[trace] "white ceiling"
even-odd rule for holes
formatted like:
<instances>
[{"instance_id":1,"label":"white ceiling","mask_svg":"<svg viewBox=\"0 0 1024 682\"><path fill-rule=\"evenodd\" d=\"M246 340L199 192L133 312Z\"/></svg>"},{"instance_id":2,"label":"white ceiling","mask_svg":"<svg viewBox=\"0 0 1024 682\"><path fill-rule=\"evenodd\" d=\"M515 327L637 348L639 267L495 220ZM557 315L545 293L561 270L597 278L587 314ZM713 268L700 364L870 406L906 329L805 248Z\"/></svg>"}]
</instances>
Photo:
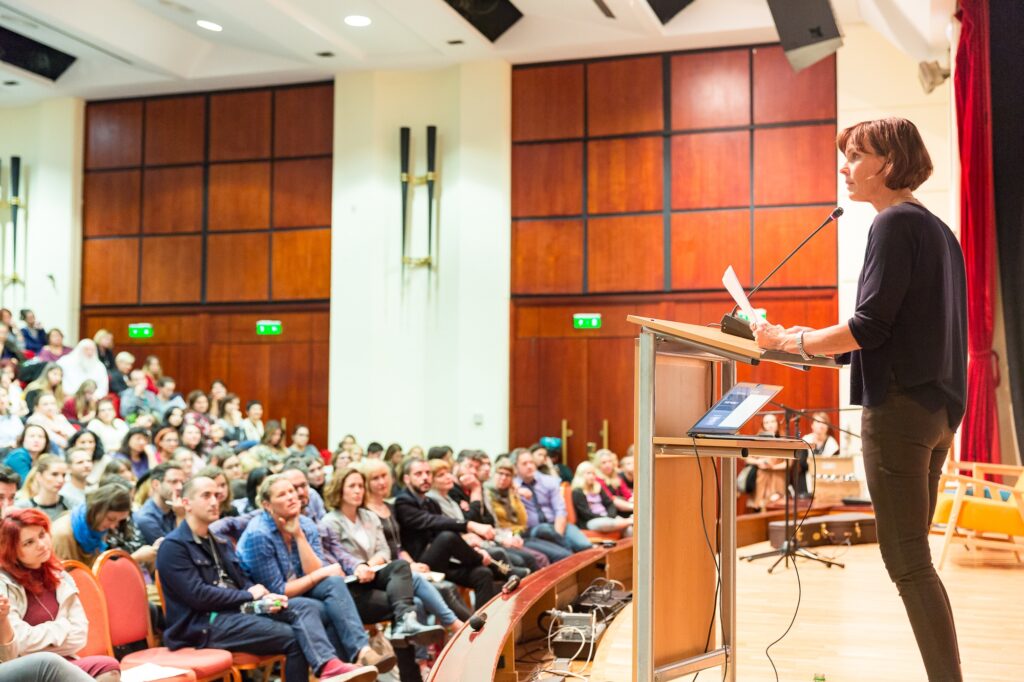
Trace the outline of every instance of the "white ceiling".
<instances>
[{"instance_id":1,"label":"white ceiling","mask_svg":"<svg viewBox=\"0 0 1024 682\"><path fill-rule=\"evenodd\" d=\"M664 27L644 0L604 0L616 18L606 18L592 0L511 0L525 16L492 45L442 0L0 0L0 24L79 58L56 84L0 62L0 81L16 80L18 85L0 85L0 107L25 105L49 97L73 95L93 99L283 83L328 78L338 71L374 69L425 69L484 59L502 59L517 63L776 41L777 36L766 0L696 0ZM832 0L840 25L867 20L901 48L919 59L937 58L946 51L945 31L955 0ZM349 14L362 14L374 20L368 28L352 28L342 21ZM222 24L224 31L215 34L196 26L197 18ZM333 58L318 57L316 52L334 52ZM462 45L449 45L450 40L464 40Z\"/></svg>"}]
</instances>

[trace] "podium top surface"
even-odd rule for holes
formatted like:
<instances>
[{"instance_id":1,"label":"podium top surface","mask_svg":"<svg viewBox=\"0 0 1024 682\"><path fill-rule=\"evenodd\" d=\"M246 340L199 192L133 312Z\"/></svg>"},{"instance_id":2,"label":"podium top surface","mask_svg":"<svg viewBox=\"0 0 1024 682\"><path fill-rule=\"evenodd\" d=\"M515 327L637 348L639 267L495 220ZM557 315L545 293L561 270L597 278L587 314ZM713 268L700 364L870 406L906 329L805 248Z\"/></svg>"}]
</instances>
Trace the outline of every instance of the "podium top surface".
<instances>
[{"instance_id":1,"label":"podium top surface","mask_svg":"<svg viewBox=\"0 0 1024 682\"><path fill-rule=\"evenodd\" d=\"M805 361L800 355L774 351L767 351L758 347L754 341L725 333L716 327L705 326L633 315L628 315L626 321L690 343L713 353L717 352L731 355L754 365L764 361L802 367L813 366L839 368L831 357L817 356Z\"/></svg>"}]
</instances>

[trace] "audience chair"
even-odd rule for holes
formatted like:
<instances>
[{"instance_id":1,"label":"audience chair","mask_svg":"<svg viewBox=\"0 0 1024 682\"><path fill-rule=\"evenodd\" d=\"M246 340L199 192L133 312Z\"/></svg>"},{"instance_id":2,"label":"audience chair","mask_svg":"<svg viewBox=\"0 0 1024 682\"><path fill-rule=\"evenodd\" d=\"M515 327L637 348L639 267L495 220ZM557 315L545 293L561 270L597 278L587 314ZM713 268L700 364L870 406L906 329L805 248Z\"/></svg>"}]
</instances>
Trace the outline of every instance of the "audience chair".
<instances>
[{"instance_id":1,"label":"audience chair","mask_svg":"<svg viewBox=\"0 0 1024 682\"><path fill-rule=\"evenodd\" d=\"M942 568L952 544L961 544L968 548L1013 551L1019 564L1024 562L1024 467L978 463L972 463L973 477L949 473L942 476L939 485L939 495L933 520L933 533L941 533L944 538L938 569ZM1015 486L989 482L983 478L987 475L1017 477Z\"/></svg>"},{"instance_id":2,"label":"audience chair","mask_svg":"<svg viewBox=\"0 0 1024 682\"><path fill-rule=\"evenodd\" d=\"M576 515L572 497L572 489L570 483L562 481L561 486L561 490L567 513L567 517L568 523L576 524ZM619 541L622 537L622 531L608 532L591 531L581 526L580 529L588 540L600 542L604 540Z\"/></svg>"},{"instance_id":3,"label":"audience chair","mask_svg":"<svg viewBox=\"0 0 1024 682\"><path fill-rule=\"evenodd\" d=\"M274 666L279 664L280 682L288 682L285 678L285 666L286 660L284 654L271 654L259 655L242 652L231 652L233 668L240 675L244 671L260 670L263 680L271 680ZM158 573L154 573L154 580L162 609L166 616L166 610L163 592Z\"/></svg>"},{"instance_id":4,"label":"audience chair","mask_svg":"<svg viewBox=\"0 0 1024 682\"><path fill-rule=\"evenodd\" d=\"M94 563L93 572L102 588L109 618L107 624L111 644L116 647L145 640L149 648L128 654L121 660L128 668L146 662L191 670L198 682L221 680L225 682L240 682L240 675L233 668L232 654L226 650L188 647L172 651L166 647L157 646L150 619L146 585L142 571L130 555L122 550L108 550L100 555Z\"/></svg>"}]
</instances>

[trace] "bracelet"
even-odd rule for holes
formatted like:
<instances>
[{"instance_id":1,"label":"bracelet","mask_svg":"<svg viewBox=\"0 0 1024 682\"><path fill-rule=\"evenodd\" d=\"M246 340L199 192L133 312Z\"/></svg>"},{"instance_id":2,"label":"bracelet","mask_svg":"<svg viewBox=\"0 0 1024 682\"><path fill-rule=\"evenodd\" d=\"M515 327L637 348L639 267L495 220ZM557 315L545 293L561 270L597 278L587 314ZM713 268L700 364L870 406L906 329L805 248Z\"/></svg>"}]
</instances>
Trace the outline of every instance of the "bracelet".
<instances>
[{"instance_id":1,"label":"bracelet","mask_svg":"<svg viewBox=\"0 0 1024 682\"><path fill-rule=\"evenodd\" d=\"M804 360L810 360L814 357L807 353L804 347L804 331L800 331L797 338L797 346L799 353Z\"/></svg>"}]
</instances>

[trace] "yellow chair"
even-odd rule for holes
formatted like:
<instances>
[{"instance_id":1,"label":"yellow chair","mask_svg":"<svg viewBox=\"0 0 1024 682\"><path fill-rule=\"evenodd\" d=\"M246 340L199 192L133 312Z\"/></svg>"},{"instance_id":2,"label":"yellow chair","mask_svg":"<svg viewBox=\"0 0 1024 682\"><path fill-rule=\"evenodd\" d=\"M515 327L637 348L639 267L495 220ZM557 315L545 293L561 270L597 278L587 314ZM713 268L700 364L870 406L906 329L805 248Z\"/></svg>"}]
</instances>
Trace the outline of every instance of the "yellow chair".
<instances>
[{"instance_id":1,"label":"yellow chair","mask_svg":"<svg viewBox=\"0 0 1024 682\"><path fill-rule=\"evenodd\" d=\"M939 485L940 491L933 520L933 532L945 536L938 569L943 567L951 545L960 544L968 548L987 548L1014 552L1018 562L1024 562L1024 467L998 464L970 463L971 477L950 473L942 475ZM1014 486L990 482L983 479L987 474L1017 478ZM968 468L961 463L958 469Z\"/></svg>"}]
</instances>

